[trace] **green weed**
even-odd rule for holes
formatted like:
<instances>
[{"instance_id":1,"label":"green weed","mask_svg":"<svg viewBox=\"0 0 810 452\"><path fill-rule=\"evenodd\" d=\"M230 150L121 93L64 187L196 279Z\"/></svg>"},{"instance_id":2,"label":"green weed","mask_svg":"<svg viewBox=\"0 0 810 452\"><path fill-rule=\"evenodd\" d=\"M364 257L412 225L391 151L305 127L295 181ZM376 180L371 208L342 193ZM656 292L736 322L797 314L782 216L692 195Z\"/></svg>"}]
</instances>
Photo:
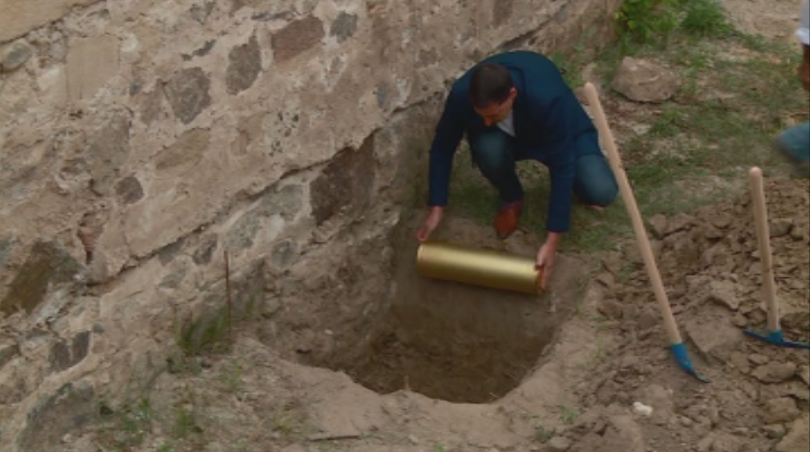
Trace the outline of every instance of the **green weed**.
<instances>
[{"instance_id":1,"label":"green weed","mask_svg":"<svg viewBox=\"0 0 810 452\"><path fill-rule=\"evenodd\" d=\"M546 430L541 426L536 429L535 433L535 437L540 443L545 443L551 440L555 436L553 431Z\"/></svg>"},{"instance_id":2,"label":"green weed","mask_svg":"<svg viewBox=\"0 0 810 452\"><path fill-rule=\"evenodd\" d=\"M680 24L681 28L688 33L700 37L716 37L728 35L734 32L734 28L728 21L721 5L715 0L681 0L682 8L685 15Z\"/></svg>"},{"instance_id":3,"label":"green weed","mask_svg":"<svg viewBox=\"0 0 810 452\"><path fill-rule=\"evenodd\" d=\"M577 411L569 407L562 405L557 406L561 411L561 419L565 425L572 425L580 415Z\"/></svg>"}]
</instances>

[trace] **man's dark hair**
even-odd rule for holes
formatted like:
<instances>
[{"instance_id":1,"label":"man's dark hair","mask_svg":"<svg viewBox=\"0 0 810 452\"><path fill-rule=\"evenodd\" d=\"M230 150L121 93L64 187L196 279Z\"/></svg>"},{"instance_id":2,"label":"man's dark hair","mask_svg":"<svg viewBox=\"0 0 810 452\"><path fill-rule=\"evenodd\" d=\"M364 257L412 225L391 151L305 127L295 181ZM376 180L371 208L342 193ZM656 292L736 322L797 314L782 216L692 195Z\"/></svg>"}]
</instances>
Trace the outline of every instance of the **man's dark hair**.
<instances>
[{"instance_id":1,"label":"man's dark hair","mask_svg":"<svg viewBox=\"0 0 810 452\"><path fill-rule=\"evenodd\" d=\"M507 99L511 90L514 86L512 78L508 70L504 66L494 63L486 63L478 66L472 71L470 86L470 93L473 103L476 108L484 108L493 103L502 103Z\"/></svg>"}]
</instances>

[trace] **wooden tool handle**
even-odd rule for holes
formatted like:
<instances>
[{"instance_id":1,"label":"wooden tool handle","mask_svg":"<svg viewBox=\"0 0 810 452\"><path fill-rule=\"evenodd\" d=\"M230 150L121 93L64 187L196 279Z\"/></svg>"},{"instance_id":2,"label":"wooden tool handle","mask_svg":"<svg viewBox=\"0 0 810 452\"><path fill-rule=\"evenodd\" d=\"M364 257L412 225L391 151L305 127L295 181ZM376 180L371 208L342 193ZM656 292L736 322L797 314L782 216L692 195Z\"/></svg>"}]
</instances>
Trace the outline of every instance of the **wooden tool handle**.
<instances>
[{"instance_id":1,"label":"wooden tool handle","mask_svg":"<svg viewBox=\"0 0 810 452\"><path fill-rule=\"evenodd\" d=\"M602 145L605 149L612 169L617 180L622 197L631 220L641 254L665 323L666 330L671 344L680 344L682 340L663 285L641 215L628 180L610 128L607 122L602 106L595 88L591 83L585 83L585 93L592 110L596 126L602 139Z\"/></svg>"},{"instance_id":2,"label":"wooden tool handle","mask_svg":"<svg viewBox=\"0 0 810 452\"><path fill-rule=\"evenodd\" d=\"M756 228L758 239L760 259L762 268L762 274L763 294L766 302L768 313L768 331L778 331L780 327L778 305L776 300L769 227L766 203L764 192L762 172L760 168L754 166L749 173L750 177L753 209Z\"/></svg>"}]
</instances>

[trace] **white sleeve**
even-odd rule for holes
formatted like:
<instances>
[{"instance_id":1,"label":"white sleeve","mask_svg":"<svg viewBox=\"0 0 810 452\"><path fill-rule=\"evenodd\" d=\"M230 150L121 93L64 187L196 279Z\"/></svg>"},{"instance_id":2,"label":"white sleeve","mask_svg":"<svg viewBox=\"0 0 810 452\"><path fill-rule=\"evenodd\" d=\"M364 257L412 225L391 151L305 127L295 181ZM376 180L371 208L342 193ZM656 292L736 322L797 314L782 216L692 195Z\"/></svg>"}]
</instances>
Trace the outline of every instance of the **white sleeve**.
<instances>
[{"instance_id":1,"label":"white sleeve","mask_svg":"<svg viewBox=\"0 0 810 452\"><path fill-rule=\"evenodd\" d=\"M805 45L810 45L810 0L803 0L801 9L800 14L800 22L799 27L796 33L797 38Z\"/></svg>"}]
</instances>

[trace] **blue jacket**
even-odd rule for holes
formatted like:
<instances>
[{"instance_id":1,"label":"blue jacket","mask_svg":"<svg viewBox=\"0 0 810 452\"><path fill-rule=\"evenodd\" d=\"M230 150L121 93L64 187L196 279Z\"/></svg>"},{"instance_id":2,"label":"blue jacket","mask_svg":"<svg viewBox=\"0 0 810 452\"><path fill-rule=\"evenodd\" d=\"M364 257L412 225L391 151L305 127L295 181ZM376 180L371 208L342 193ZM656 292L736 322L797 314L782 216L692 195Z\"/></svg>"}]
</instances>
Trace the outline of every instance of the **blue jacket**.
<instances>
[{"instance_id":1,"label":"blue jacket","mask_svg":"<svg viewBox=\"0 0 810 452\"><path fill-rule=\"evenodd\" d=\"M517 96L513 107L514 125L519 155L539 161L548 167L551 178L551 192L546 227L550 232L566 232L570 227L570 214L576 157L590 152L599 152L597 134L595 127L553 62L542 55L528 51L514 51L493 56L481 62L498 62L510 70L517 92ZM469 139L487 129L482 117L475 113L469 94L471 69L454 83L446 100L444 110L438 123L430 150L429 169L429 205L445 206L448 202L448 188L454 154L465 132Z\"/></svg>"}]
</instances>

